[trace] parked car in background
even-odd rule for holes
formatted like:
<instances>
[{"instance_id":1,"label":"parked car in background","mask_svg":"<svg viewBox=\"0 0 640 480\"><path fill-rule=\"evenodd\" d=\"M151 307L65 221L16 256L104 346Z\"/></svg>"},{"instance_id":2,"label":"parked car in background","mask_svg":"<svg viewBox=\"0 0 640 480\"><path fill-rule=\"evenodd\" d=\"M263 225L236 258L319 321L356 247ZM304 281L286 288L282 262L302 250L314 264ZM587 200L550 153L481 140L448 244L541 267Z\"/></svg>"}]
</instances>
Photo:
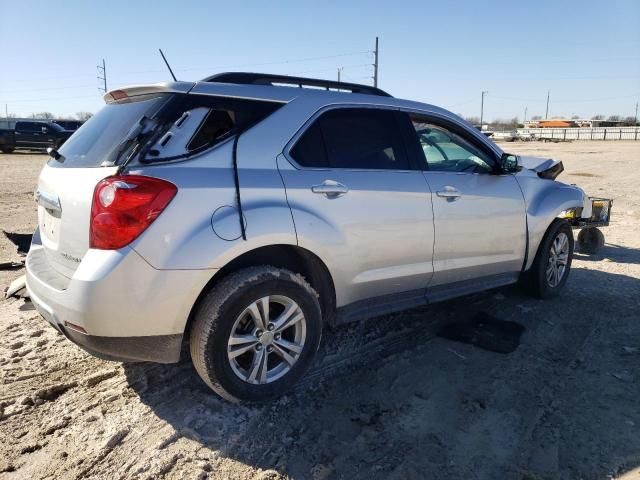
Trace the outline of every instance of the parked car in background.
<instances>
[{"instance_id":1,"label":"parked car in background","mask_svg":"<svg viewBox=\"0 0 640 480\"><path fill-rule=\"evenodd\" d=\"M80 120L58 119L57 118L54 122L62 127L66 130L70 131L74 131L78 129L83 125L84 121Z\"/></svg>"},{"instance_id":2,"label":"parked car in background","mask_svg":"<svg viewBox=\"0 0 640 480\"><path fill-rule=\"evenodd\" d=\"M0 151L7 153L11 153L16 149L45 150L49 148L57 149L72 135L73 131L68 131L56 123L43 121L17 121L14 129L6 129L0 130Z\"/></svg>"},{"instance_id":3,"label":"parked car in background","mask_svg":"<svg viewBox=\"0 0 640 480\"><path fill-rule=\"evenodd\" d=\"M563 170L561 162L507 154L459 116L436 106L395 98L372 86L252 73L226 73L197 82L177 82L118 89L105 94L106 105L77 132L43 168L37 185L38 225L26 262L28 291L37 310L55 328L88 351L106 359L178 362L183 338L188 339L192 360L199 375L215 392L230 400L263 400L282 394L302 376L316 354L324 326L364 319L518 282L531 294L546 299L560 294L569 276L574 244L571 227L591 221L593 204L580 188L554 180Z\"/></svg>"}]
</instances>

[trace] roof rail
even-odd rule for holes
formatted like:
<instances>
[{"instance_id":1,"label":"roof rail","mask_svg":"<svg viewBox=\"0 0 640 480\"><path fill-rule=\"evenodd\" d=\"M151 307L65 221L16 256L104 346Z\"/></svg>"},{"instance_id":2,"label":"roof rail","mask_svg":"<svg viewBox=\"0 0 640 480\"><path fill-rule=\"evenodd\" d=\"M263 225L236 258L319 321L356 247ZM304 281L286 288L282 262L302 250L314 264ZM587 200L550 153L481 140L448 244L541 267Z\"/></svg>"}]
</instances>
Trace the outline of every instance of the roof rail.
<instances>
[{"instance_id":1,"label":"roof rail","mask_svg":"<svg viewBox=\"0 0 640 480\"><path fill-rule=\"evenodd\" d=\"M376 87L366 85L326 80L280 75L255 73L241 72L227 72L209 76L201 81L206 82L261 85L268 85L281 84L302 87L319 87L327 90L331 89L347 91L354 93L391 97L388 93Z\"/></svg>"}]
</instances>

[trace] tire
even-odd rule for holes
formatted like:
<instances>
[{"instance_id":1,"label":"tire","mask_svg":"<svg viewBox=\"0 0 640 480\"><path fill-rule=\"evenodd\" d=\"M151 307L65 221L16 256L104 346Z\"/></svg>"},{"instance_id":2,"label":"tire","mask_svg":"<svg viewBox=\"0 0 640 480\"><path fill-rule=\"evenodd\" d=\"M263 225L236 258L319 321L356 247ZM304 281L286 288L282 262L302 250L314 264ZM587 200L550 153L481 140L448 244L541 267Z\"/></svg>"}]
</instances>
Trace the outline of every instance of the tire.
<instances>
[{"instance_id":1,"label":"tire","mask_svg":"<svg viewBox=\"0 0 640 480\"><path fill-rule=\"evenodd\" d=\"M528 293L539 298L546 299L556 297L561 291L566 283L570 271L574 248L574 243L572 229L566 221L559 219L555 219L548 229L543 238L532 266L523 276L523 286ZM563 256L554 256L552 261L552 246L557 247L561 242L564 249L563 237L566 242L566 250L562 249ZM553 265L558 268L554 271L562 271L559 280L553 273L549 279L549 270ZM561 260L564 256L564 265ZM562 265L565 269L559 269Z\"/></svg>"},{"instance_id":2,"label":"tire","mask_svg":"<svg viewBox=\"0 0 640 480\"><path fill-rule=\"evenodd\" d=\"M605 243L604 235L597 227L588 227L580 230L577 237L578 245L578 252L591 255L598 253Z\"/></svg>"},{"instance_id":3,"label":"tire","mask_svg":"<svg viewBox=\"0 0 640 480\"><path fill-rule=\"evenodd\" d=\"M1 147L0 149L3 153L8 154L13 152L14 151L14 147Z\"/></svg>"},{"instance_id":4,"label":"tire","mask_svg":"<svg viewBox=\"0 0 640 480\"><path fill-rule=\"evenodd\" d=\"M205 383L218 394L229 401L263 401L282 395L294 385L309 367L320 344L322 328L322 316L317 293L302 277L288 270L267 266L256 266L237 271L226 276L206 294L195 314L195 320L191 329L190 344L191 357L196 370ZM264 298L268 299L268 316L271 326L264 322ZM230 340L233 335L235 342L231 345ZM266 369L263 360L266 355Z\"/></svg>"}]
</instances>

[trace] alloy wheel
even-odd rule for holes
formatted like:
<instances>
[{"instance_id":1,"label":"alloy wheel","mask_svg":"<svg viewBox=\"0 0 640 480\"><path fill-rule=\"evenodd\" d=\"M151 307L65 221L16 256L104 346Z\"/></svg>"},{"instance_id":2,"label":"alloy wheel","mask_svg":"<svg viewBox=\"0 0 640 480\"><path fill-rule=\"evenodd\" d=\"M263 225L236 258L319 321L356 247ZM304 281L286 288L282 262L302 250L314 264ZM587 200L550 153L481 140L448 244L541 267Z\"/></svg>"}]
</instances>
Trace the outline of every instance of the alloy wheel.
<instances>
[{"instance_id":1,"label":"alloy wheel","mask_svg":"<svg viewBox=\"0 0 640 480\"><path fill-rule=\"evenodd\" d=\"M569 258L569 240L567 234L563 232L560 232L551 244L546 272L546 280L549 286L553 288L559 285L565 274L567 269L567 265Z\"/></svg>"},{"instance_id":2,"label":"alloy wheel","mask_svg":"<svg viewBox=\"0 0 640 480\"><path fill-rule=\"evenodd\" d=\"M306 319L300 306L291 298L281 295L270 295L256 300L243 310L234 323L228 341L227 354L232 370L241 380L253 384L266 384L275 381L290 371L301 355L306 337Z\"/></svg>"}]
</instances>

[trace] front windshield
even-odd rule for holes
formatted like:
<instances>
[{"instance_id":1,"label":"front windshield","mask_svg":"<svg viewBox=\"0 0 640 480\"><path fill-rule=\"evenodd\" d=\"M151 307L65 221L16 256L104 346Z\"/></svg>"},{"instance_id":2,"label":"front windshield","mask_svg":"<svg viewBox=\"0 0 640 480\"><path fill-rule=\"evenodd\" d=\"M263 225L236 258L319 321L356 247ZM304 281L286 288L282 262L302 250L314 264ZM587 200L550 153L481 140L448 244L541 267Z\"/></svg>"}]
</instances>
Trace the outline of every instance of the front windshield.
<instances>
[{"instance_id":1,"label":"front windshield","mask_svg":"<svg viewBox=\"0 0 640 480\"><path fill-rule=\"evenodd\" d=\"M114 163L120 146L132 129L136 127L142 118L159 107L168 94L154 94L130 98L127 103L113 103L107 104L77 130L73 134L58 151L64 158L63 162L50 161L49 165L56 167L97 167Z\"/></svg>"},{"instance_id":2,"label":"front windshield","mask_svg":"<svg viewBox=\"0 0 640 480\"><path fill-rule=\"evenodd\" d=\"M48 126L53 130L59 131L60 132L64 131L64 128L58 124L56 123L50 123Z\"/></svg>"}]
</instances>

